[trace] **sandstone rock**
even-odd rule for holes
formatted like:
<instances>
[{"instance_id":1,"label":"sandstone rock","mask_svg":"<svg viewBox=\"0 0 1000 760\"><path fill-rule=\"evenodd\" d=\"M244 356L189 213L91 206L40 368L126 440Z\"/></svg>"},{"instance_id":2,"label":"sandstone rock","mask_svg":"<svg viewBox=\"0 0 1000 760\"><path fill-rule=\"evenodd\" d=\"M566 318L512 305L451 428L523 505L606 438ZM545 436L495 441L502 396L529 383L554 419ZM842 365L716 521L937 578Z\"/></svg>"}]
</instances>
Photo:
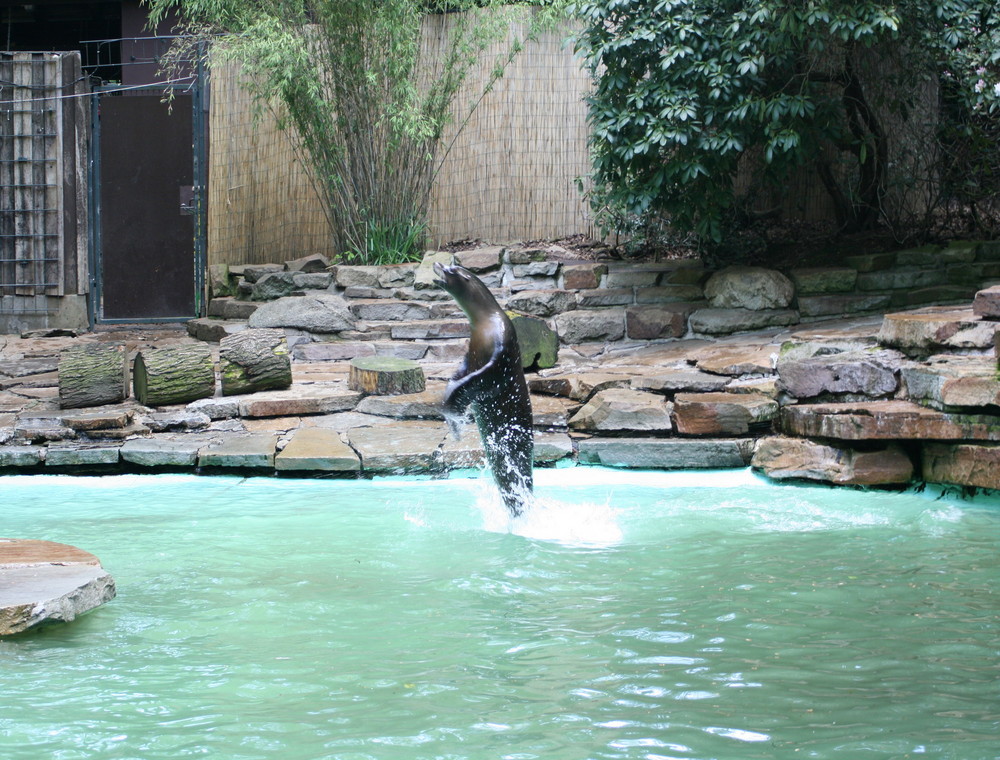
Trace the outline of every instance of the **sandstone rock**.
<instances>
[{"instance_id":1,"label":"sandstone rock","mask_svg":"<svg viewBox=\"0 0 1000 760\"><path fill-rule=\"evenodd\" d=\"M789 309L751 310L739 308L708 308L698 310L692 313L689 319L689 327L693 332L708 335L724 335L776 326L785 326L795 324L799 321L799 312Z\"/></svg>"},{"instance_id":2,"label":"sandstone rock","mask_svg":"<svg viewBox=\"0 0 1000 760\"><path fill-rule=\"evenodd\" d=\"M670 412L671 404L658 395L622 388L624 389L610 389L598 392L570 419L568 424L571 429L580 431L613 432L633 431L638 432L666 432L671 430Z\"/></svg>"},{"instance_id":3,"label":"sandstone rock","mask_svg":"<svg viewBox=\"0 0 1000 760\"><path fill-rule=\"evenodd\" d=\"M226 320L239 321L245 322L259 307L259 303L243 300L234 299L223 299L221 311L221 317Z\"/></svg>"},{"instance_id":4,"label":"sandstone rock","mask_svg":"<svg viewBox=\"0 0 1000 760\"><path fill-rule=\"evenodd\" d=\"M719 345L695 351L692 356L698 369L715 374L738 376L754 374L773 374L779 347L771 345Z\"/></svg>"},{"instance_id":5,"label":"sandstone rock","mask_svg":"<svg viewBox=\"0 0 1000 760\"><path fill-rule=\"evenodd\" d=\"M123 407L109 407L92 411L73 413L62 413L61 418L63 424L76 431L87 431L112 428L123 428L131 424L133 417L133 409Z\"/></svg>"},{"instance_id":6,"label":"sandstone rock","mask_svg":"<svg viewBox=\"0 0 1000 760\"><path fill-rule=\"evenodd\" d=\"M919 310L885 315L878 337L879 343L889 347L897 348L910 356L925 356L943 349L985 349L993 345L994 336L998 328L998 323L985 321L974 315L970 309L957 309L950 307L930 307Z\"/></svg>"},{"instance_id":7,"label":"sandstone rock","mask_svg":"<svg viewBox=\"0 0 1000 760\"><path fill-rule=\"evenodd\" d=\"M937 285L923 288L908 288L895 291L891 294L890 305L895 310L913 308L928 304L967 303L973 299L977 288L972 286Z\"/></svg>"},{"instance_id":8,"label":"sandstone rock","mask_svg":"<svg viewBox=\"0 0 1000 760\"><path fill-rule=\"evenodd\" d=\"M516 311L535 316L551 316L576 308L576 301L573 294L562 290L524 290L510 297L507 302L507 308Z\"/></svg>"},{"instance_id":9,"label":"sandstone rock","mask_svg":"<svg viewBox=\"0 0 1000 760\"><path fill-rule=\"evenodd\" d=\"M893 351L863 351L822 355L800 360L786 360L784 356L777 361L778 387L797 399L812 398L826 394L860 394L874 398L885 397L896 392L898 386L897 373L903 356Z\"/></svg>"},{"instance_id":10,"label":"sandstone rock","mask_svg":"<svg viewBox=\"0 0 1000 760\"><path fill-rule=\"evenodd\" d=\"M953 415L926 408L907 401L890 400L859 403L837 403L788 406L781 410L781 430L787 435L814 438L828 438L840 440L945 440L1000 441L1000 417L989 415Z\"/></svg>"},{"instance_id":11,"label":"sandstone rock","mask_svg":"<svg viewBox=\"0 0 1000 760\"><path fill-rule=\"evenodd\" d=\"M213 300L220 297L225 297L234 295L236 291L236 278L231 275L228 264L212 264L207 267L206 277L210 298Z\"/></svg>"},{"instance_id":12,"label":"sandstone rock","mask_svg":"<svg viewBox=\"0 0 1000 760\"><path fill-rule=\"evenodd\" d=\"M53 444L48 447L45 461L46 467L75 467L101 465L116 465L119 460L119 447L106 445L68 444Z\"/></svg>"},{"instance_id":13,"label":"sandstone rock","mask_svg":"<svg viewBox=\"0 0 1000 760\"><path fill-rule=\"evenodd\" d=\"M602 277L607 271L607 265L588 263L584 264L564 264L561 269L563 290L589 290L598 288Z\"/></svg>"},{"instance_id":14,"label":"sandstone rock","mask_svg":"<svg viewBox=\"0 0 1000 760\"><path fill-rule=\"evenodd\" d=\"M557 332L563 344L569 344L580 343L590 341L613 341L621 339L624 335L625 327L625 313L623 309L612 308L595 311L573 311L555 316Z\"/></svg>"},{"instance_id":15,"label":"sandstone rock","mask_svg":"<svg viewBox=\"0 0 1000 760\"><path fill-rule=\"evenodd\" d=\"M360 457L343 441L335 430L320 428L303 428L296 431L287 445L275 458L275 468L279 471L321 471L350 472L359 471L361 467Z\"/></svg>"},{"instance_id":16,"label":"sandstone rock","mask_svg":"<svg viewBox=\"0 0 1000 760\"><path fill-rule=\"evenodd\" d=\"M572 414L580 408L579 403L559 396L541 395L531 396L533 424L536 428L547 429L565 429Z\"/></svg>"},{"instance_id":17,"label":"sandstone rock","mask_svg":"<svg viewBox=\"0 0 1000 760\"><path fill-rule=\"evenodd\" d=\"M35 446L6 445L0 447L0 468L14 467L19 468L27 468L36 466L44 462L46 448Z\"/></svg>"},{"instance_id":18,"label":"sandstone rock","mask_svg":"<svg viewBox=\"0 0 1000 760\"><path fill-rule=\"evenodd\" d=\"M415 272L413 286L417 290L423 290L436 289L437 286L434 281L438 277L434 272L433 267L435 263L440 263L447 266L452 264L453 260L453 254L446 252L427 251Z\"/></svg>"},{"instance_id":19,"label":"sandstone rock","mask_svg":"<svg viewBox=\"0 0 1000 760\"><path fill-rule=\"evenodd\" d=\"M629 438L591 438L578 442L578 458L579 462L615 467L668 469L737 468L747 465L744 451L748 449L747 443L732 439L721 440L693 439L684 440Z\"/></svg>"},{"instance_id":20,"label":"sandstone rock","mask_svg":"<svg viewBox=\"0 0 1000 760\"><path fill-rule=\"evenodd\" d=\"M543 433L535 433L533 457L536 464L548 464L572 456L573 452L573 446L571 438L565 433Z\"/></svg>"},{"instance_id":21,"label":"sandstone rock","mask_svg":"<svg viewBox=\"0 0 1000 760\"><path fill-rule=\"evenodd\" d=\"M206 342L219 342L225 337L246 330L247 326L246 322L236 322L213 318L194 318L187 322L185 327L189 335L198 340Z\"/></svg>"},{"instance_id":22,"label":"sandstone rock","mask_svg":"<svg viewBox=\"0 0 1000 760\"><path fill-rule=\"evenodd\" d=\"M895 444L876 450L859 451L854 449L829 446L805 439L781 437L769 437L759 441L751 463L754 468L763 470L765 474L774 479L806 479L844 485L856 485L863 486L905 484L911 481L913 474L913 464L902 448Z\"/></svg>"},{"instance_id":23,"label":"sandstone rock","mask_svg":"<svg viewBox=\"0 0 1000 760\"><path fill-rule=\"evenodd\" d=\"M697 309L707 306L702 288L697 285L690 285L676 284L645 288L636 288L635 293L635 300L637 304L655 304L659 305L676 302L698 302Z\"/></svg>"},{"instance_id":24,"label":"sandstone rock","mask_svg":"<svg viewBox=\"0 0 1000 760\"><path fill-rule=\"evenodd\" d=\"M391 325L390 334L393 340L429 340L453 338L468 338L470 334L470 325L466 319L439 319L437 320L425 320L395 325Z\"/></svg>"},{"instance_id":25,"label":"sandstone rock","mask_svg":"<svg viewBox=\"0 0 1000 760\"><path fill-rule=\"evenodd\" d=\"M692 304L676 303L669 306L656 307L652 306L634 306L626 309L625 320L627 337L634 340L653 340L665 338L681 338L687 331L687 324L688 316L696 309L696 305Z\"/></svg>"},{"instance_id":26,"label":"sandstone rock","mask_svg":"<svg viewBox=\"0 0 1000 760\"><path fill-rule=\"evenodd\" d=\"M239 267L230 266L230 272L236 275L242 276L247 283L255 283L260 279L268 274L279 272L284 270L284 266L280 264L252 264Z\"/></svg>"},{"instance_id":27,"label":"sandstone rock","mask_svg":"<svg viewBox=\"0 0 1000 760\"><path fill-rule=\"evenodd\" d=\"M233 418L239 416L239 399L230 397L232 398L210 398L197 400L190 403L186 406L187 411L193 413L198 414L203 413L213 420Z\"/></svg>"},{"instance_id":28,"label":"sandstone rock","mask_svg":"<svg viewBox=\"0 0 1000 760\"><path fill-rule=\"evenodd\" d=\"M248 321L249 327L279 327L300 329L318 333L334 333L354 329L355 321L343 298L330 294L319 294L297 297L286 297L264 304L251 315Z\"/></svg>"},{"instance_id":29,"label":"sandstone rock","mask_svg":"<svg viewBox=\"0 0 1000 760\"><path fill-rule=\"evenodd\" d=\"M511 267L511 273L515 279L538 278L552 278L556 276L558 272L560 264L555 261L546 260L544 261L534 261L522 264L513 264Z\"/></svg>"},{"instance_id":30,"label":"sandstone rock","mask_svg":"<svg viewBox=\"0 0 1000 760\"><path fill-rule=\"evenodd\" d=\"M979 291L976 295L973 304L973 315L989 320L1000 320L1000 285L996 285Z\"/></svg>"},{"instance_id":31,"label":"sandstone rock","mask_svg":"<svg viewBox=\"0 0 1000 760\"><path fill-rule=\"evenodd\" d=\"M503 248L499 246L492 246L455 253L454 257L460 265L472 272L478 274L498 269L500 265Z\"/></svg>"},{"instance_id":32,"label":"sandstone rock","mask_svg":"<svg viewBox=\"0 0 1000 760\"><path fill-rule=\"evenodd\" d=\"M799 311L802 317L811 317L830 316L882 311L890 306L892 298L887 294L859 294L842 293L833 295L799 296L797 302Z\"/></svg>"},{"instance_id":33,"label":"sandstone rock","mask_svg":"<svg viewBox=\"0 0 1000 760\"><path fill-rule=\"evenodd\" d=\"M605 287L610 289L623 288L643 288L656 286L659 282L660 270L656 269L648 269L635 265L613 265L608 267L608 271L605 280Z\"/></svg>"},{"instance_id":34,"label":"sandstone rock","mask_svg":"<svg viewBox=\"0 0 1000 760\"><path fill-rule=\"evenodd\" d=\"M350 303L349 310L358 319L368 321L410 321L434 318L438 314L432 306L426 303L389 299L358 299Z\"/></svg>"},{"instance_id":35,"label":"sandstone rock","mask_svg":"<svg viewBox=\"0 0 1000 760\"><path fill-rule=\"evenodd\" d=\"M238 436L230 436L220 441L203 447L198 451L198 459L200 467L217 467L263 469L273 469L277 442L277 436L272 433L255 433Z\"/></svg>"},{"instance_id":36,"label":"sandstone rock","mask_svg":"<svg viewBox=\"0 0 1000 760\"><path fill-rule=\"evenodd\" d=\"M304 343L296 345L292 352L294 358L301 361L312 362L339 361L348 360L362 356L374 356L376 352L374 343L362 341L329 341L327 342L318 342Z\"/></svg>"},{"instance_id":37,"label":"sandstone rock","mask_svg":"<svg viewBox=\"0 0 1000 760\"><path fill-rule=\"evenodd\" d=\"M775 400L759 394L733 394L722 392L707 393L678 393L674 399L673 419L678 433L684 435L710 435L739 436L747 434L750 427L768 423L778 415L779 406Z\"/></svg>"},{"instance_id":38,"label":"sandstone rock","mask_svg":"<svg viewBox=\"0 0 1000 760\"><path fill-rule=\"evenodd\" d=\"M379 288L379 267L375 266L351 265L338 265L333 268L334 281L337 286L344 289L355 288Z\"/></svg>"},{"instance_id":39,"label":"sandstone rock","mask_svg":"<svg viewBox=\"0 0 1000 760\"><path fill-rule=\"evenodd\" d=\"M407 288L413 285L417 264L396 264L394 265L384 265L380 267L378 271L377 280L379 287L388 289L401 288Z\"/></svg>"},{"instance_id":40,"label":"sandstone rock","mask_svg":"<svg viewBox=\"0 0 1000 760\"><path fill-rule=\"evenodd\" d=\"M0 636L18 634L51 622L68 622L115 597L115 580L101 567L100 562L94 555L71 546L47 541L6 538L0 538Z\"/></svg>"},{"instance_id":41,"label":"sandstone rock","mask_svg":"<svg viewBox=\"0 0 1000 760\"><path fill-rule=\"evenodd\" d=\"M460 436L456 439L451 433L446 437L435 455L435 461L447 469L462 469L483 467L486 463L485 454L477 428L473 423L460 426Z\"/></svg>"},{"instance_id":42,"label":"sandstone rock","mask_svg":"<svg viewBox=\"0 0 1000 760\"><path fill-rule=\"evenodd\" d=\"M969 444L928 443L923 446L923 477L926 481L994 489L1000 489L1000 446Z\"/></svg>"},{"instance_id":43,"label":"sandstone rock","mask_svg":"<svg viewBox=\"0 0 1000 760\"><path fill-rule=\"evenodd\" d=\"M31 442L48 442L77 438L76 431L63 424L60 419L45 417L22 417L14 424L14 433L16 437Z\"/></svg>"},{"instance_id":44,"label":"sandstone rock","mask_svg":"<svg viewBox=\"0 0 1000 760\"><path fill-rule=\"evenodd\" d=\"M562 396L578 401L587 401L594 393L611 388L628 388L631 380L628 375L622 374L595 372L581 372L579 373L551 375L546 377L533 377L528 380L529 389L534 393L538 393Z\"/></svg>"},{"instance_id":45,"label":"sandstone rock","mask_svg":"<svg viewBox=\"0 0 1000 760\"><path fill-rule=\"evenodd\" d=\"M756 311L785 309L791 302L794 295L794 287L789 279L779 272L759 267L745 266L730 266L712 275L705 284L705 296L714 309L742 309Z\"/></svg>"},{"instance_id":46,"label":"sandstone rock","mask_svg":"<svg viewBox=\"0 0 1000 760\"><path fill-rule=\"evenodd\" d=\"M360 454L363 470L370 472L389 472L402 473L433 469L436 463L436 452L445 438L446 428L443 423L413 422L401 422L395 425L373 428L357 428L349 432L350 445Z\"/></svg>"},{"instance_id":47,"label":"sandstone rock","mask_svg":"<svg viewBox=\"0 0 1000 760\"><path fill-rule=\"evenodd\" d=\"M302 386L280 391L264 392L230 398L239 399L239 413L241 417L283 417L330 413L350 410L356 407L361 398L361 393L333 388Z\"/></svg>"},{"instance_id":48,"label":"sandstone rock","mask_svg":"<svg viewBox=\"0 0 1000 760\"><path fill-rule=\"evenodd\" d=\"M857 289L861 291L905 289L912 289L945 284L947 277L944 268L925 269L921 268L894 268L889 270L865 273L859 273L857 281Z\"/></svg>"},{"instance_id":49,"label":"sandstone rock","mask_svg":"<svg viewBox=\"0 0 1000 760\"><path fill-rule=\"evenodd\" d=\"M943 410L974 407L1000 406L1000 384L994 358L985 356L942 356L932 358L925 363L911 362L904 364L901 369L901 379L908 399Z\"/></svg>"},{"instance_id":50,"label":"sandstone rock","mask_svg":"<svg viewBox=\"0 0 1000 760\"><path fill-rule=\"evenodd\" d=\"M142 467L194 467L197 463L199 450L208 444L202 437L185 436L178 438L169 438L157 437L132 439L124 442L119 452L122 461Z\"/></svg>"},{"instance_id":51,"label":"sandstone rock","mask_svg":"<svg viewBox=\"0 0 1000 760\"><path fill-rule=\"evenodd\" d=\"M142 415L140 422L154 432L162 432L170 430L198 430L208 427L212 418L204 412L198 412L185 409L151 413Z\"/></svg>"},{"instance_id":52,"label":"sandstone rock","mask_svg":"<svg viewBox=\"0 0 1000 760\"><path fill-rule=\"evenodd\" d=\"M288 271L308 273L324 273L329 272L331 264L330 260L325 256L321 254L312 254L300 258L284 262L284 268Z\"/></svg>"},{"instance_id":53,"label":"sandstone rock","mask_svg":"<svg viewBox=\"0 0 1000 760\"><path fill-rule=\"evenodd\" d=\"M650 391L671 395L677 392L705 392L720 391L730 382L731 378L694 369L687 370L677 369L633 377L631 381L631 387L636 390Z\"/></svg>"},{"instance_id":54,"label":"sandstone rock","mask_svg":"<svg viewBox=\"0 0 1000 760\"><path fill-rule=\"evenodd\" d=\"M599 288L595 290L584 290L577 292L576 297L578 307L584 309L592 309L616 306L624 306L631 305L635 299L634 292L632 288L624 289L620 288L612 289Z\"/></svg>"},{"instance_id":55,"label":"sandstone rock","mask_svg":"<svg viewBox=\"0 0 1000 760\"><path fill-rule=\"evenodd\" d=\"M446 384L440 382L430 383L425 390L419 392L399 395L368 395L359 402L356 409L359 413L403 419L427 419L440 420L444 418L441 407Z\"/></svg>"},{"instance_id":56,"label":"sandstone rock","mask_svg":"<svg viewBox=\"0 0 1000 760\"><path fill-rule=\"evenodd\" d=\"M791 269L790 278L799 296L810 294L841 293L853 290L858 276L857 270L849 267L819 267L815 268L801 268Z\"/></svg>"},{"instance_id":57,"label":"sandstone rock","mask_svg":"<svg viewBox=\"0 0 1000 760\"><path fill-rule=\"evenodd\" d=\"M522 359L522 366L526 369L547 369L555 366L558 358L559 337L548 325L544 320L518 315L514 315L511 320L515 330Z\"/></svg>"}]
</instances>

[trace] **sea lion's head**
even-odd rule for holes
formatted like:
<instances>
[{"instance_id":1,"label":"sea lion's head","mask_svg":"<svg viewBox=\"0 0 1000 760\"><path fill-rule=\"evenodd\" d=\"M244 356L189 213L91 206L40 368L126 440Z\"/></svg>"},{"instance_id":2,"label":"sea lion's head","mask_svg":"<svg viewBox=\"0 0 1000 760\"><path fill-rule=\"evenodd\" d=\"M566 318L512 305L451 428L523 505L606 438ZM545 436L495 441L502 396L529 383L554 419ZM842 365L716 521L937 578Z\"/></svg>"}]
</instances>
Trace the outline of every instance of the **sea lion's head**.
<instances>
[{"instance_id":1,"label":"sea lion's head","mask_svg":"<svg viewBox=\"0 0 1000 760\"><path fill-rule=\"evenodd\" d=\"M470 318L487 314L500 309L496 300L484 283L470 271L458 265L446 266L440 263L434 263L434 271L437 277L433 282L451 295Z\"/></svg>"}]
</instances>

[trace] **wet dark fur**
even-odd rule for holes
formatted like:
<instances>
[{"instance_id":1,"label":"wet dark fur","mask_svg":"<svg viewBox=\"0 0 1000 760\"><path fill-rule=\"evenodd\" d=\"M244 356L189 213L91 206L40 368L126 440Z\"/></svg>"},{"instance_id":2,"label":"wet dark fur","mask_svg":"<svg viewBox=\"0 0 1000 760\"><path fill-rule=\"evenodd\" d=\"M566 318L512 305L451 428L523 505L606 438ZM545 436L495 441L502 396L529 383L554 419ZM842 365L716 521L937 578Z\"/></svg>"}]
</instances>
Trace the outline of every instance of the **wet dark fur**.
<instances>
[{"instance_id":1,"label":"wet dark fur","mask_svg":"<svg viewBox=\"0 0 1000 760\"><path fill-rule=\"evenodd\" d=\"M504 502L514 516L520 515L532 490L533 437L531 404L514 327L487 287L474 274L459 266L447 267L437 264L434 269L439 278L434 282L453 296L470 320L471 334L466 357L448 385L443 403L444 413L453 428L471 412L477 424L488 462Z\"/></svg>"}]
</instances>

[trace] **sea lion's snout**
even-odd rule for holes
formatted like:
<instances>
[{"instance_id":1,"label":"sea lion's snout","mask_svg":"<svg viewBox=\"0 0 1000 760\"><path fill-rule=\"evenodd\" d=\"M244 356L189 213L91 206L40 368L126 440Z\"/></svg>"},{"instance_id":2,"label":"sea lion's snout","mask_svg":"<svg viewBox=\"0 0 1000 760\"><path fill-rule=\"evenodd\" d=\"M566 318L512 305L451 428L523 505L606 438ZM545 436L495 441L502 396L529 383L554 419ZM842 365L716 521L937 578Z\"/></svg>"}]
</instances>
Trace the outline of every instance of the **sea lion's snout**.
<instances>
[{"instance_id":1,"label":"sea lion's snout","mask_svg":"<svg viewBox=\"0 0 1000 760\"><path fill-rule=\"evenodd\" d=\"M447 291L451 292L451 286L455 285L457 280L467 280L469 279L467 270L458 265L448 266L436 261L433 266L433 270L437 276L434 283Z\"/></svg>"}]
</instances>

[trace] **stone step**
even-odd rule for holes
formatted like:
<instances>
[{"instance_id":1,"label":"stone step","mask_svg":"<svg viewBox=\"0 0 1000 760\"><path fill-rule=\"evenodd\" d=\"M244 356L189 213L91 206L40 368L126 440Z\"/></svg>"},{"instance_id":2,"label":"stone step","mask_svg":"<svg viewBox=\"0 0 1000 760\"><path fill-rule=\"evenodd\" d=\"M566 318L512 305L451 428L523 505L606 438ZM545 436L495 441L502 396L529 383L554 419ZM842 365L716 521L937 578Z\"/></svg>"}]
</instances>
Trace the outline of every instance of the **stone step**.
<instances>
[{"instance_id":1,"label":"stone step","mask_svg":"<svg viewBox=\"0 0 1000 760\"><path fill-rule=\"evenodd\" d=\"M1000 323L987 321L976 315L971 308L959 309L945 306L928 308L885 315L878 336L879 344L898 349L910 356L923 357L943 351L984 351L993 347L996 333Z\"/></svg>"},{"instance_id":2,"label":"stone step","mask_svg":"<svg viewBox=\"0 0 1000 760\"><path fill-rule=\"evenodd\" d=\"M367 323L390 322L409 322L421 320L436 320L454 316L462 311L452 302L430 302L390 299L352 299L347 302L349 310L354 317Z\"/></svg>"},{"instance_id":3,"label":"stone step","mask_svg":"<svg viewBox=\"0 0 1000 760\"><path fill-rule=\"evenodd\" d=\"M976 408L993 407L992 412L1000 411L1000 379L997 372L996 360L991 356L940 355L931 358L926 362L908 362L900 367L901 384L908 399L943 411L970 410Z\"/></svg>"},{"instance_id":4,"label":"stone step","mask_svg":"<svg viewBox=\"0 0 1000 760\"><path fill-rule=\"evenodd\" d=\"M837 403L788 406L781 410L781 431L787 435L811 438L823 438L839 440L939 440L1000 441L1000 415L954 415L924 407L910 401L888 400L857 403Z\"/></svg>"},{"instance_id":5,"label":"stone step","mask_svg":"<svg viewBox=\"0 0 1000 760\"><path fill-rule=\"evenodd\" d=\"M778 414L779 406L776 400L757 393L742 393L710 392L706 393L679 393L674 397L673 419L677 434L700 436L746 436L751 429L769 424Z\"/></svg>"}]
</instances>

